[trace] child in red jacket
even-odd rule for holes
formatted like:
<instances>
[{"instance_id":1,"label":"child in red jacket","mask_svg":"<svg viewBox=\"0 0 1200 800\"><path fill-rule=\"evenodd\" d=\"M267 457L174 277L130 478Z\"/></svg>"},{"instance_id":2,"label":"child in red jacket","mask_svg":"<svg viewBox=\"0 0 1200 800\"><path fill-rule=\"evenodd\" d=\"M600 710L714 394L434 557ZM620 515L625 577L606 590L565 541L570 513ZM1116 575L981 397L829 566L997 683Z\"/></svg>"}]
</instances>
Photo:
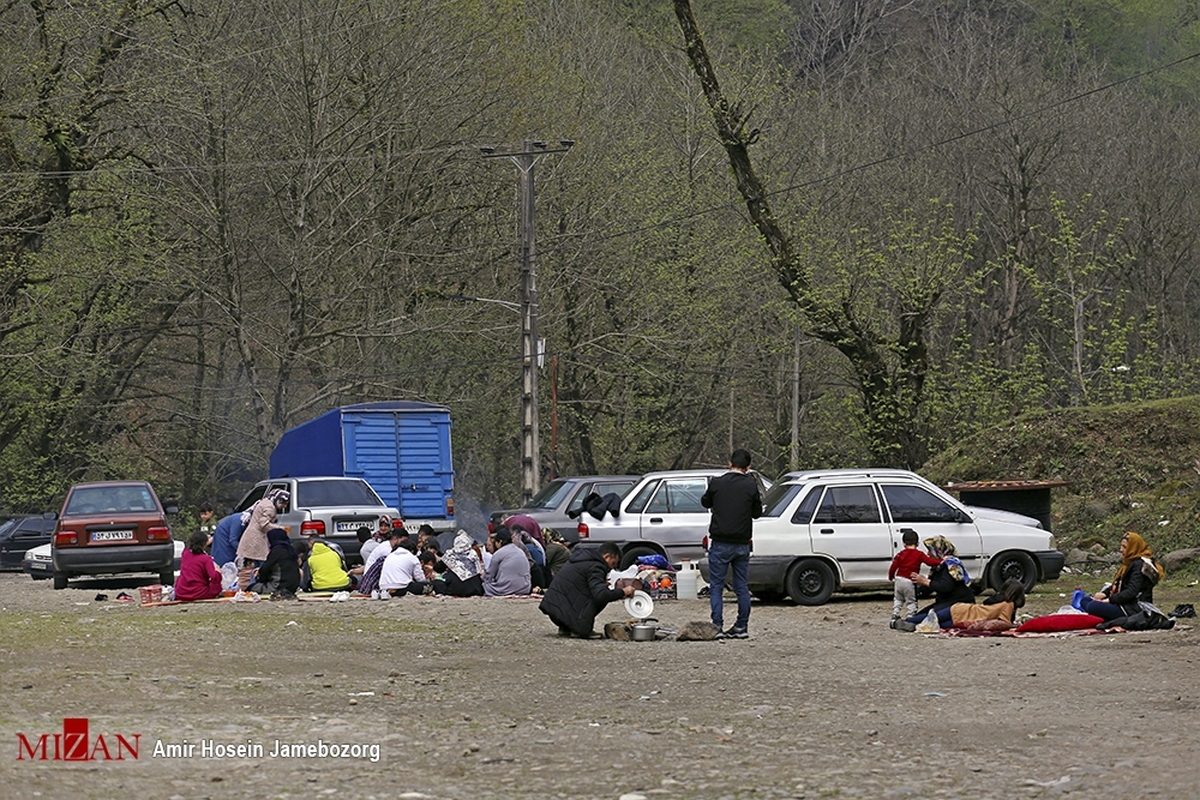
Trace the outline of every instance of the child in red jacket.
<instances>
[{"instance_id":1,"label":"child in red jacket","mask_svg":"<svg viewBox=\"0 0 1200 800\"><path fill-rule=\"evenodd\" d=\"M898 619L916 614L917 608L915 586L910 576L919 571L922 563L932 567L941 564L942 559L931 557L918 548L919 536L913 529L905 528L901 529L903 548L894 557L888 572L888 579L894 582L893 614L890 627L895 628Z\"/></svg>"}]
</instances>

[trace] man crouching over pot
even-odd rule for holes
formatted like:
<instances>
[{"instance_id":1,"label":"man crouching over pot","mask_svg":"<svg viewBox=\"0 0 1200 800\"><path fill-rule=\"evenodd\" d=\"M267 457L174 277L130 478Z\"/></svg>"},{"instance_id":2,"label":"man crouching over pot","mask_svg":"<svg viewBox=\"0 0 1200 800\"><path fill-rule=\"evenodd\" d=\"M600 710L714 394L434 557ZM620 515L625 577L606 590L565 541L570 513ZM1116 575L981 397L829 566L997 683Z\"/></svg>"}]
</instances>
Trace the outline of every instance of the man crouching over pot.
<instances>
[{"instance_id":1,"label":"man crouching over pot","mask_svg":"<svg viewBox=\"0 0 1200 800\"><path fill-rule=\"evenodd\" d=\"M607 586L607 574L620 563L621 554L617 544L607 542L597 548L579 547L574 549L567 564L561 568L551 583L538 608L559 627L559 635L592 638L595 617L610 602L632 596L635 591L633 585L612 589Z\"/></svg>"}]
</instances>

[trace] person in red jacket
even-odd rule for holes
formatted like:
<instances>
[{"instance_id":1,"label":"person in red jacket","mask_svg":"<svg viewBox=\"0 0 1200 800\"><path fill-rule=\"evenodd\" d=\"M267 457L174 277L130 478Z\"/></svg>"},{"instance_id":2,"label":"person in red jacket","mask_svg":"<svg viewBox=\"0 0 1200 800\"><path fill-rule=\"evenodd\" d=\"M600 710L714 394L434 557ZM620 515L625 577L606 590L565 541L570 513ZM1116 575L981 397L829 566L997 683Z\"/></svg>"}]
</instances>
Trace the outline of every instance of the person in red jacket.
<instances>
[{"instance_id":1,"label":"person in red jacket","mask_svg":"<svg viewBox=\"0 0 1200 800\"><path fill-rule=\"evenodd\" d=\"M918 548L919 537L915 530L907 528L901 529L903 547L895 556L888 571L888 579L894 582L893 614L890 627L895 628L898 620L903 616L912 616L917 612L917 606L914 582L911 578L912 574L919 572L922 564L926 564L932 567L940 565L943 560L928 555Z\"/></svg>"},{"instance_id":2,"label":"person in red jacket","mask_svg":"<svg viewBox=\"0 0 1200 800\"><path fill-rule=\"evenodd\" d=\"M175 599L183 601L191 601L214 598L220 596L222 586L221 575L210 556L204 551L210 537L206 533L198 532L193 534L182 554L180 572L175 585Z\"/></svg>"}]
</instances>

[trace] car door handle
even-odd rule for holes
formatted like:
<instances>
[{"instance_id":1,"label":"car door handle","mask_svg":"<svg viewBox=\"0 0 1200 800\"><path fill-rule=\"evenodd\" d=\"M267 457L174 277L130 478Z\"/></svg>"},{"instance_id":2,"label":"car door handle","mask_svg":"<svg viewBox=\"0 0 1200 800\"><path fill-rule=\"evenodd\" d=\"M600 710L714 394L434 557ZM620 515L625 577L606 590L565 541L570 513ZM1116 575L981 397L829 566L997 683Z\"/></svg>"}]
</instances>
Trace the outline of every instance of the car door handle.
<instances>
[{"instance_id":1,"label":"car door handle","mask_svg":"<svg viewBox=\"0 0 1200 800\"><path fill-rule=\"evenodd\" d=\"M663 518L659 517L653 517L649 519L651 524L660 524L663 522Z\"/></svg>"},{"instance_id":2,"label":"car door handle","mask_svg":"<svg viewBox=\"0 0 1200 800\"><path fill-rule=\"evenodd\" d=\"M823 534L833 534L835 530L828 528L822 528L824 529L820 529L820 533Z\"/></svg>"}]
</instances>

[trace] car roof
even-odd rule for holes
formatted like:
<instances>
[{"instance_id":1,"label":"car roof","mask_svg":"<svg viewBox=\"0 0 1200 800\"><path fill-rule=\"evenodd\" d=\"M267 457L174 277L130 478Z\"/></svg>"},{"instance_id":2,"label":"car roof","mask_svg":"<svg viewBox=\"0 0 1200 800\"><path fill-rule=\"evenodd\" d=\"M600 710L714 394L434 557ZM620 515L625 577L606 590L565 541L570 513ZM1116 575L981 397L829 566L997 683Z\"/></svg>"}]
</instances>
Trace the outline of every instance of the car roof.
<instances>
[{"instance_id":1,"label":"car roof","mask_svg":"<svg viewBox=\"0 0 1200 800\"><path fill-rule=\"evenodd\" d=\"M786 473L780 477L780 482L788 482L796 480L807 480L823 478L859 477L870 478L878 477L897 478L903 478L928 481L912 471L895 468L864 468L858 469L845 468L841 469L827 469L792 471Z\"/></svg>"},{"instance_id":2,"label":"car roof","mask_svg":"<svg viewBox=\"0 0 1200 800\"><path fill-rule=\"evenodd\" d=\"M553 480L605 480L609 481L614 480L626 480L630 479L636 481L642 476L625 474L623 475L584 475L560 476Z\"/></svg>"},{"instance_id":3,"label":"car roof","mask_svg":"<svg viewBox=\"0 0 1200 800\"><path fill-rule=\"evenodd\" d=\"M258 481L254 486L284 481L294 481L301 482L338 480L347 481L357 481L366 482L364 478L353 476L281 476Z\"/></svg>"},{"instance_id":4,"label":"car roof","mask_svg":"<svg viewBox=\"0 0 1200 800\"><path fill-rule=\"evenodd\" d=\"M644 473L642 479L650 479L668 477L710 477L720 475L730 471L726 468L702 468L698 469L678 470L668 470Z\"/></svg>"},{"instance_id":5,"label":"car roof","mask_svg":"<svg viewBox=\"0 0 1200 800\"><path fill-rule=\"evenodd\" d=\"M138 480L123 480L121 481L97 481L76 483L71 486L71 490L82 488L115 487L134 486L140 487L147 486L151 486L150 481Z\"/></svg>"}]
</instances>

